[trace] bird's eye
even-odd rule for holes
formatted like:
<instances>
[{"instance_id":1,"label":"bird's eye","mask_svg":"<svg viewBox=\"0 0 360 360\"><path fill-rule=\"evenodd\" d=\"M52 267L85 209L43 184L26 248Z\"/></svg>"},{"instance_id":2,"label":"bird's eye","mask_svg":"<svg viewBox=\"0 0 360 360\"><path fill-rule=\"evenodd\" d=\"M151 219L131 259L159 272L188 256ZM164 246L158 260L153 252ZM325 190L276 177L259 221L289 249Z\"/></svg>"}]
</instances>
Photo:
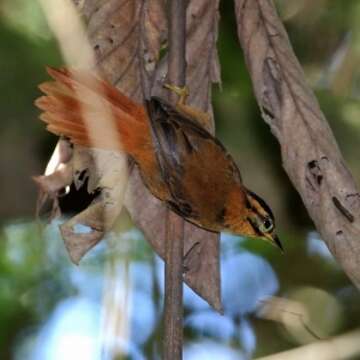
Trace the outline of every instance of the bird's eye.
<instances>
[{"instance_id":1,"label":"bird's eye","mask_svg":"<svg viewBox=\"0 0 360 360\"><path fill-rule=\"evenodd\" d=\"M270 232L273 228L274 226L272 220L268 218L266 218L262 223L259 228L259 229L262 233L266 233Z\"/></svg>"}]
</instances>

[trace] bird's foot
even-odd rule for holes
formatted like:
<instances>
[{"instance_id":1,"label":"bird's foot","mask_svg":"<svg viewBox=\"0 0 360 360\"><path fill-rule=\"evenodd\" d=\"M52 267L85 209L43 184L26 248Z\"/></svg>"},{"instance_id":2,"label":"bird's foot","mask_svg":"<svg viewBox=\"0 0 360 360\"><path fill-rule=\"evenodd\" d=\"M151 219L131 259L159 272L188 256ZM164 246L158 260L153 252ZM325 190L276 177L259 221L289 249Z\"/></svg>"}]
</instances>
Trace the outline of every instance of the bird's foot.
<instances>
[{"instance_id":1,"label":"bird's foot","mask_svg":"<svg viewBox=\"0 0 360 360\"><path fill-rule=\"evenodd\" d=\"M169 90L173 92L179 96L179 99L177 103L178 105L181 104L181 105L186 103L186 101L189 95L189 91L187 86L180 87L180 86L169 84L165 83L163 86Z\"/></svg>"},{"instance_id":2,"label":"bird's foot","mask_svg":"<svg viewBox=\"0 0 360 360\"><path fill-rule=\"evenodd\" d=\"M181 87L174 85L165 83L163 86L169 90L173 92L179 96L179 98L176 104L176 108L179 112L188 117L194 120L202 127L209 131L211 131L212 120L210 115L192 106L186 105L186 101L189 96L189 90L187 86Z\"/></svg>"}]
</instances>

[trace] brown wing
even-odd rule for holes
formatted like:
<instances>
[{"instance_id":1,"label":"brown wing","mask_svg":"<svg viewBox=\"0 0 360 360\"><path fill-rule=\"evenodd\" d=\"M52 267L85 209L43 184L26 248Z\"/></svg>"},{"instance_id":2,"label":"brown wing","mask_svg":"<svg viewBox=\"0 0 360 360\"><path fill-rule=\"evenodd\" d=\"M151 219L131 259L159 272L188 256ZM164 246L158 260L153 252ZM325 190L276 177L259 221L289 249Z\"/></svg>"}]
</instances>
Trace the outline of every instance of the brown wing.
<instances>
[{"instance_id":1,"label":"brown wing","mask_svg":"<svg viewBox=\"0 0 360 360\"><path fill-rule=\"evenodd\" d=\"M169 188L172 199L168 201L171 208L182 216L191 220L205 227L215 223L219 215L223 210L227 195L235 183L241 183L240 173L232 158L221 143L207 131L191 119L185 117L165 101L154 96L147 103L148 110L157 157L164 181Z\"/></svg>"}]
</instances>

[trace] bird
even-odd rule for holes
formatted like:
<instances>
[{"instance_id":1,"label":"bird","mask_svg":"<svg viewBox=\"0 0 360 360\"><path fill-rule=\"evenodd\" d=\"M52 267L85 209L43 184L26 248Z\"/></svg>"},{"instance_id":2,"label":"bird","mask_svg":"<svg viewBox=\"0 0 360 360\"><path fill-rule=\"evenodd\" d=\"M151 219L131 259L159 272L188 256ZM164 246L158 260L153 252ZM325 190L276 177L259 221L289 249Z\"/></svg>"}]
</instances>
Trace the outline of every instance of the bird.
<instances>
[{"instance_id":1,"label":"bird","mask_svg":"<svg viewBox=\"0 0 360 360\"><path fill-rule=\"evenodd\" d=\"M90 135L85 117L90 113L93 121L102 126L101 112L96 102L79 95L79 89L86 91L109 108L115 123L115 135L121 145L121 151L125 152L138 166L142 180L151 193L169 208L187 221L212 232L227 232L251 238L260 238L283 250L282 245L276 233L274 214L263 199L245 186L235 161L220 141L208 131L208 114L186 104L187 89L168 84L164 86L179 95L179 101L175 106L162 98L153 96L145 100L144 104L137 103L103 79L89 72L63 68L47 67L47 71L52 79L39 85L40 90L45 94L36 99L35 104L42 112L39 118L47 124L47 130L56 135L66 138L73 144L90 148L94 147L119 151L101 132L95 133L96 141L93 141L94 134ZM86 105L86 113L82 111Z\"/></svg>"}]
</instances>

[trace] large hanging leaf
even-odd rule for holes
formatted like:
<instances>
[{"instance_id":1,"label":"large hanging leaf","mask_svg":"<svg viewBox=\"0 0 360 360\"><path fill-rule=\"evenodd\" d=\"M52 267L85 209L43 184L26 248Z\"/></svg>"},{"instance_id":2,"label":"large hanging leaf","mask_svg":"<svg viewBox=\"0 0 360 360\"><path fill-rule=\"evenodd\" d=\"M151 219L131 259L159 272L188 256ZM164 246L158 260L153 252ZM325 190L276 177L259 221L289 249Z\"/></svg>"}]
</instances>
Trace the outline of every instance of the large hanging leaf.
<instances>
[{"instance_id":1,"label":"large hanging leaf","mask_svg":"<svg viewBox=\"0 0 360 360\"><path fill-rule=\"evenodd\" d=\"M284 168L298 191L311 217L333 254L356 285L360 288L360 241L360 195L351 173L347 169L330 128L311 89L307 85L303 71L292 49L286 32L278 16L272 0L258 0L252 1L236 0L236 13L239 37L244 53L258 103L262 111L263 117L280 143Z\"/></svg>"}]
</instances>

